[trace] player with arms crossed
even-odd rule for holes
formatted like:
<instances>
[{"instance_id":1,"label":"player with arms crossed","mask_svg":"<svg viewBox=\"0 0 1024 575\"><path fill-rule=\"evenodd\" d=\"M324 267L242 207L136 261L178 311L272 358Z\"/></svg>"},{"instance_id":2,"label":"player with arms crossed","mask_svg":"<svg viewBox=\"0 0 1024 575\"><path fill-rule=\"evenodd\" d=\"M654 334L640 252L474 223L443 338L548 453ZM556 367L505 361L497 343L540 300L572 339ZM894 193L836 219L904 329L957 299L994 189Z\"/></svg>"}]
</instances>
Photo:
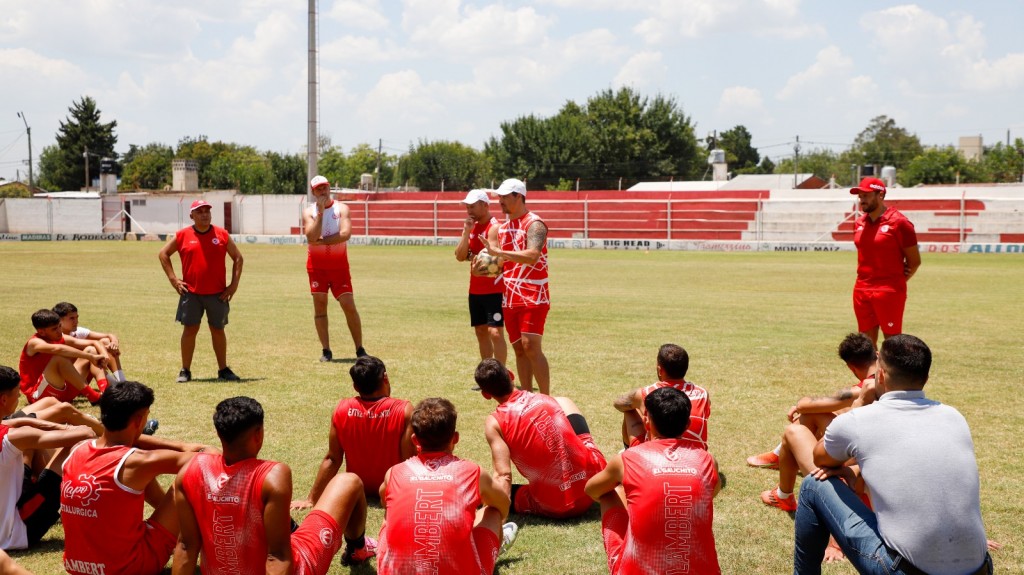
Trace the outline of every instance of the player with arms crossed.
<instances>
[{"instance_id":1,"label":"player with arms crossed","mask_svg":"<svg viewBox=\"0 0 1024 575\"><path fill-rule=\"evenodd\" d=\"M479 188L469 192L463 202L466 206L467 215L460 240L455 250L455 256L458 261L470 261L471 271L469 290L469 306L471 325L475 330L481 359L494 358L504 365L507 359L507 348L504 336L504 324L502 312L502 295L504 288L498 260L487 252L487 238L497 242L498 221L490 215L488 192ZM488 266L498 267L493 275Z\"/></svg>"},{"instance_id":2,"label":"player with arms crossed","mask_svg":"<svg viewBox=\"0 0 1024 575\"><path fill-rule=\"evenodd\" d=\"M87 341L64 336L61 331L59 314L47 309L40 309L31 316L32 324L36 331L24 345L19 362L20 388L30 404L48 396L62 402L69 402L79 395L84 395L92 404L98 402L101 394L89 386L86 376L97 375L98 384L105 390L107 381L105 375L106 358Z\"/></svg>"},{"instance_id":3,"label":"player with arms crossed","mask_svg":"<svg viewBox=\"0 0 1024 575\"><path fill-rule=\"evenodd\" d=\"M111 372L113 381L125 381L125 378L120 358L121 352L119 339L115 334L99 332L79 325L79 313L77 308L74 304L67 302L60 302L53 307L53 311L60 317L61 330L64 335L87 341L98 342L95 349L106 357L106 369Z\"/></svg>"},{"instance_id":4,"label":"player with arms crossed","mask_svg":"<svg viewBox=\"0 0 1024 575\"><path fill-rule=\"evenodd\" d=\"M286 464L258 459L264 438L264 413L261 405L251 397L235 397L221 401L216 408L213 420L224 454L200 453L181 469L176 478L174 498L181 525L179 541L174 553L173 575L193 575L201 552L203 575L225 575L243 573L325 575L342 542L342 525L345 540L351 543L343 558L346 565L361 563L373 557L376 543L365 537L366 502L361 481L354 474L340 474L331 479L315 508L293 533L290 528L289 503L292 491L291 470Z\"/></svg>"},{"instance_id":5,"label":"player with arms crossed","mask_svg":"<svg viewBox=\"0 0 1024 575\"><path fill-rule=\"evenodd\" d=\"M351 222L347 205L331 199L330 182L324 177L318 175L311 180L310 184L314 201L303 213L303 227L308 245L307 268L314 309L314 323L322 348L321 362L332 362L333 356L330 346L327 294L328 290L339 303L345 315L348 327L356 349L355 354L357 358L366 355L362 342L361 320L355 303L347 253L347 242L351 236Z\"/></svg>"}]
</instances>

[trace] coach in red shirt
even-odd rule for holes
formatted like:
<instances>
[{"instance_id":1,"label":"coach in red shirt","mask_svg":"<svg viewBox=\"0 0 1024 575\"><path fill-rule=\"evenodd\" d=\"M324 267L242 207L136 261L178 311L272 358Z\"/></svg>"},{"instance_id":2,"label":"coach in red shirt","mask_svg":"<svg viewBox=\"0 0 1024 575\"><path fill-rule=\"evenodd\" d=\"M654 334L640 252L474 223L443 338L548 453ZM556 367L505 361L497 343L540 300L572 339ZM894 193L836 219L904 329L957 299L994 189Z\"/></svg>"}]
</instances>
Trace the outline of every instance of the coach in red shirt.
<instances>
[{"instance_id":1,"label":"coach in red shirt","mask_svg":"<svg viewBox=\"0 0 1024 575\"><path fill-rule=\"evenodd\" d=\"M858 251L857 279L854 287L853 300L859 330L876 343L880 327L886 338L902 333L902 322L907 294L907 282L922 264L914 225L895 208L885 206L886 185L878 178L863 178L858 186L851 189L850 193L858 195L862 216L856 219L854 241Z\"/></svg>"},{"instance_id":2,"label":"coach in red shirt","mask_svg":"<svg viewBox=\"0 0 1024 575\"><path fill-rule=\"evenodd\" d=\"M190 218L195 224L177 232L159 252L159 259L169 281L180 296L176 320L184 326L181 341L182 368L176 380L181 383L190 381L192 377L190 370L197 336L203 315L207 317L218 367L218 379L237 382L239 378L226 364L227 341L224 328L228 322L229 303L237 289L243 265L242 255L226 230L212 224L211 205L203 200L196 200L190 206ZM182 277L176 277L170 257L176 252L180 254ZM226 283L226 255L233 261L230 284Z\"/></svg>"}]
</instances>

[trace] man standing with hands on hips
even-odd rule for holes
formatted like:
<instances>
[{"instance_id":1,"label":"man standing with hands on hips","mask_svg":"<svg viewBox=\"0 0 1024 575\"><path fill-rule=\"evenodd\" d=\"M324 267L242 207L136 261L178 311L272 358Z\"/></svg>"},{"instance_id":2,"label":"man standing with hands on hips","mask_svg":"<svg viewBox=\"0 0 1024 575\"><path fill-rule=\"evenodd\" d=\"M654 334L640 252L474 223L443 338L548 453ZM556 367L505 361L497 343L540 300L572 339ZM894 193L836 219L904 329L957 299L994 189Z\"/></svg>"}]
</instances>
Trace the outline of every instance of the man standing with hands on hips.
<instances>
[{"instance_id":1,"label":"man standing with hands on hips","mask_svg":"<svg viewBox=\"0 0 1024 575\"><path fill-rule=\"evenodd\" d=\"M223 228L212 225L211 204L201 199L191 203L189 218L195 223L177 232L159 252L159 260L172 286L180 296L176 320L183 325L181 344L182 368L177 378L179 384L192 380L191 367L197 337L203 315L207 316L214 351L218 365L218 378L225 381L240 381L239 377L227 366L226 358L227 342L225 328L228 322L229 304L238 287L243 265L243 257L227 231ZM170 257L176 252L180 253L182 277L176 277ZM226 256L232 259L231 283L226 282Z\"/></svg>"},{"instance_id":2,"label":"man standing with hands on hips","mask_svg":"<svg viewBox=\"0 0 1024 575\"><path fill-rule=\"evenodd\" d=\"M877 178L869 177L861 180L859 186L852 188L849 193L859 195L858 204L863 215L856 220L854 239L858 254L857 278L853 294L854 309L859 331L868 336L877 346L879 328L886 338L902 333L902 323L907 294L907 282L922 264L914 225L895 208L885 206L884 201L887 190L884 182Z\"/></svg>"},{"instance_id":3,"label":"man standing with hands on hips","mask_svg":"<svg viewBox=\"0 0 1024 575\"><path fill-rule=\"evenodd\" d=\"M499 228L497 239L487 237L489 254L504 260L503 277L504 281L503 308L506 329L515 353L517 370L523 390L532 391L532 381L536 378L540 394L550 394L550 378L548 361L542 350L542 338L550 304L548 279L547 242L548 227L540 217L526 208L526 185L518 179L506 179L496 191L502 211L509 217Z\"/></svg>"},{"instance_id":4,"label":"man standing with hands on hips","mask_svg":"<svg viewBox=\"0 0 1024 575\"><path fill-rule=\"evenodd\" d=\"M311 191L315 201L303 212L303 228L308 244L307 270L314 307L314 323L322 348L321 362L329 362L334 358L330 346L327 309L328 305L327 295L329 290L343 310L356 349L355 354L357 358L367 355L362 345L361 319L355 304L347 254L347 242L351 235L351 223L348 206L331 198L330 184L326 177L317 175L310 181Z\"/></svg>"}]
</instances>

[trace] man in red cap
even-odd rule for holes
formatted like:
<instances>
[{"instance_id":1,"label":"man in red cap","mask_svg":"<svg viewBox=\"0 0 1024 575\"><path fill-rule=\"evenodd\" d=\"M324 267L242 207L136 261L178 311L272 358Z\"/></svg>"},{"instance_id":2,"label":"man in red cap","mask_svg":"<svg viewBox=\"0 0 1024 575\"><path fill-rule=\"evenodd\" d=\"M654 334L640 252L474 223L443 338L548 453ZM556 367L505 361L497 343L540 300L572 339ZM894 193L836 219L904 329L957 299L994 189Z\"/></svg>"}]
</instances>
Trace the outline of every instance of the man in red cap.
<instances>
[{"instance_id":1,"label":"man in red cap","mask_svg":"<svg viewBox=\"0 0 1024 575\"><path fill-rule=\"evenodd\" d=\"M902 333L902 323L907 291L907 282L922 264L914 225L899 211L884 204L886 184L878 178L866 177L849 193L858 195L862 216L856 219L854 241L858 251L857 277L853 294L854 309L858 324L858 330L868 336L877 345L879 327L886 338Z\"/></svg>"},{"instance_id":2,"label":"man in red cap","mask_svg":"<svg viewBox=\"0 0 1024 575\"><path fill-rule=\"evenodd\" d=\"M181 383L190 381L192 377L190 370L197 336L205 312L218 365L218 379L237 382L240 378L227 366L226 357L227 341L224 328L228 322L229 303L237 289L242 271L243 257L227 231L212 224L211 204L201 199L191 203L190 216L194 224L177 232L159 252L159 259L170 283L180 296L176 320L183 325L181 344L182 368L176 380ZM176 277L170 257L176 252L180 253L182 277ZM226 255L233 261L230 283L226 283Z\"/></svg>"}]
</instances>

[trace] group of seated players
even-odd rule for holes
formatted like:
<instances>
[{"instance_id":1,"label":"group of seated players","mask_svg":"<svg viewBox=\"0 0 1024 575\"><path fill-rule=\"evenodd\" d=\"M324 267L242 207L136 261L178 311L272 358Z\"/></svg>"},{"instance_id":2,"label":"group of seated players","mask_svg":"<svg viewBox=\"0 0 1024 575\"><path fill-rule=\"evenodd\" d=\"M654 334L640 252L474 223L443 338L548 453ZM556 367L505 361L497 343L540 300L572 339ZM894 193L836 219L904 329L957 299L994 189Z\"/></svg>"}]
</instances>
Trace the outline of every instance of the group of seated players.
<instances>
[{"instance_id":1,"label":"group of seated players","mask_svg":"<svg viewBox=\"0 0 1024 575\"><path fill-rule=\"evenodd\" d=\"M493 572L497 557L515 541L519 528L507 519L510 513L563 519L581 516L598 500L602 517L602 533L610 573L669 573L685 565L693 573L720 573L712 528L714 499L726 479L707 448L710 401L706 390L685 379L690 359L682 346L663 344L657 355L658 382L622 395L613 404L623 415L621 452L606 459L593 440L586 420L571 400L516 389L509 371L496 359L481 360L473 376L483 398L497 403L484 425L492 459L490 472L453 454L459 439L456 408L445 398L427 398L416 404L394 397L384 362L373 356L359 357L349 370L356 396L341 399L332 415L328 447L306 499L292 499L291 470L286 464L258 459L264 436L262 405L248 397L228 398L217 405L212 419L221 444L218 448L146 435L154 392L143 384L105 373L119 354L116 336L77 331L56 312L42 309L31 317L37 332L22 351L21 373L0 366L0 549L22 549L35 545L59 518L65 533L64 567L69 574L157 574L173 556L173 574L192 574L201 561L203 573L325 573L340 550L342 565L359 565L375 557L379 574ZM867 336L850 334L838 351L859 382L829 398L803 398L791 409L780 446L747 462L753 466L779 468L779 483L760 497L769 505L793 511L795 475L815 469L812 449L838 412L872 402L876 349ZM379 499L386 515L377 540L365 535L367 498ZM98 422L67 402L80 393L101 409ZM0 553L0 574L25 572ZM176 473L173 489L163 490L157 477ZM311 508L311 512L296 526L289 511ZM527 482L512 483L512 465ZM144 501L155 510L144 519ZM17 411L22 394L30 405ZM88 386L89 373L100 389Z\"/></svg>"}]
</instances>

